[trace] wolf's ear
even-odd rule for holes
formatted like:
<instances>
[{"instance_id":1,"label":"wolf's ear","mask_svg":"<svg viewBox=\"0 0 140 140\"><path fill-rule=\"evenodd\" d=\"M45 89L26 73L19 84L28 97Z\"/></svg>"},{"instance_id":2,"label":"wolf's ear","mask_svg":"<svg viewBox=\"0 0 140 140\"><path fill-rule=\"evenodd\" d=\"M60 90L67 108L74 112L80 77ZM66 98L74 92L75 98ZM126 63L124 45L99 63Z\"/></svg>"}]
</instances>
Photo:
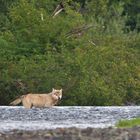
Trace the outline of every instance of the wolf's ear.
<instances>
[{"instance_id":1,"label":"wolf's ear","mask_svg":"<svg viewBox=\"0 0 140 140\"><path fill-rule=\"evenodd\" d=\"M52 88L52 92L53 91L56 89Z\"/></svg>"},{"instance_id":2,"label":"wolf's ear","mask_svg":"<svg viewBox=\"0 0 140 140\"><path fill-rule=\"evenodd\" d=\"M60 92L62 92L62 88L61 87Z\"/></svg>"}]
</instances>

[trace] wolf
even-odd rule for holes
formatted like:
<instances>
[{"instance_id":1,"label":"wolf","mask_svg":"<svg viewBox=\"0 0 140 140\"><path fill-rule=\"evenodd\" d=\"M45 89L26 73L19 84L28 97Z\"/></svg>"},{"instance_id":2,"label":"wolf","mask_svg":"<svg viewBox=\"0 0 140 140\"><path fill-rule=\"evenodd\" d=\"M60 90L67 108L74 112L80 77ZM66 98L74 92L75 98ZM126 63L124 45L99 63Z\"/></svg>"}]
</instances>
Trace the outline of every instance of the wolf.
<instances>
[{"instance_id":1,"label":"wolf","mask_svg":"<svg viewBox=\"0 0 140 140\"><path fill-rule=\"evenodd\" d=\"M40 107L38 108L45 107L50 107L56 105L57 105L58 101L61 100L62 96L62 89L58 90L59 89L54 89L53 87L52 92L48 93L40 94L31 93L24 95L21 96L12 102L11 101L10 105L14 105L14 106L19 104L22 103L24 107L29 109L33 107Z\"/></svg>"}]
</instances>

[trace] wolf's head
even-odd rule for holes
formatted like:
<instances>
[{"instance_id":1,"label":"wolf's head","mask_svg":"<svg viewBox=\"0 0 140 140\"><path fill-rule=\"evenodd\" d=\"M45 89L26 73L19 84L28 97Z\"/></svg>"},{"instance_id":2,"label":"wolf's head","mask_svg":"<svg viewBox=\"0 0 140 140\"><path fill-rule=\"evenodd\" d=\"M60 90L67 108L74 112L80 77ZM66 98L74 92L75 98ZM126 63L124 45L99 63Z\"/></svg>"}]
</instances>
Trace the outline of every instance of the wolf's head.
<instances>
[{"instance_id":1,"label":"wolf's head","mask_svg":"<svg viewBox=\"0 0 140 140\"><path fill-rule=\"evenodd\" d=\"M60 100L62 97L62 89L58 90L53 88L52 91L52 93L55 98Z\"/></svg>"}]
</instances>

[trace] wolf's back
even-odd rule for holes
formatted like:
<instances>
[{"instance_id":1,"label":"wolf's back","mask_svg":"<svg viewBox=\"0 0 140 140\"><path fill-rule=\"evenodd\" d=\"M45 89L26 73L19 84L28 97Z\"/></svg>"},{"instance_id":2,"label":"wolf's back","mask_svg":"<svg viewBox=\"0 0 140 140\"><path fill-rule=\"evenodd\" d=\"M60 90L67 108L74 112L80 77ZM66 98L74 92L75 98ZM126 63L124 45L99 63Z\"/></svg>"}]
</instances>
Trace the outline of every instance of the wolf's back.
<instances>
[{"instance_id":1,"label":"wolf's back","mask_svg":"<svg viewBox=\"0 0 140 140\"><path fill-rule=\"evenodd\" d=\"M24 98L24 95L21 96L9 104L14 106L20 104L22 102L22 98Z\"/></svg>"}]
</instances>

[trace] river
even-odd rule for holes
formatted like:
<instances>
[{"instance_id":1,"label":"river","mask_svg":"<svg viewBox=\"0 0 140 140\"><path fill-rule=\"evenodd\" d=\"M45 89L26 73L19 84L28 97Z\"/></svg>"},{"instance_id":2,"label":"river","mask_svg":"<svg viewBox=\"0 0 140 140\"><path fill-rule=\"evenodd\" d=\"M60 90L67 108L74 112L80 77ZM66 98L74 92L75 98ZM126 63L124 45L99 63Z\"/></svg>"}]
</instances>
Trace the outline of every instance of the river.
<instances>
[{"instance_id":1,"label":"river","mask_svg":"<svg viewBox=\"0 0 140 140\"><path fill-rule=\"evenodd\" d=\"M51 129L65 127L72 127L85 128L89 127L96 128L104 128L112 126L115 126L116 122L117 122L122 119L129 119L133 118L140 117L140 106L114 106L110 107L88 106L64 106L66 107L57 106L50 108L44 108L40 109L40 108L25 109L24 107L18 106L12 107L14 106L1 106L0 109L0 131L10 131L15 129L22 130L34 130L47 129Z\"/></svg>"}]
</instances>

